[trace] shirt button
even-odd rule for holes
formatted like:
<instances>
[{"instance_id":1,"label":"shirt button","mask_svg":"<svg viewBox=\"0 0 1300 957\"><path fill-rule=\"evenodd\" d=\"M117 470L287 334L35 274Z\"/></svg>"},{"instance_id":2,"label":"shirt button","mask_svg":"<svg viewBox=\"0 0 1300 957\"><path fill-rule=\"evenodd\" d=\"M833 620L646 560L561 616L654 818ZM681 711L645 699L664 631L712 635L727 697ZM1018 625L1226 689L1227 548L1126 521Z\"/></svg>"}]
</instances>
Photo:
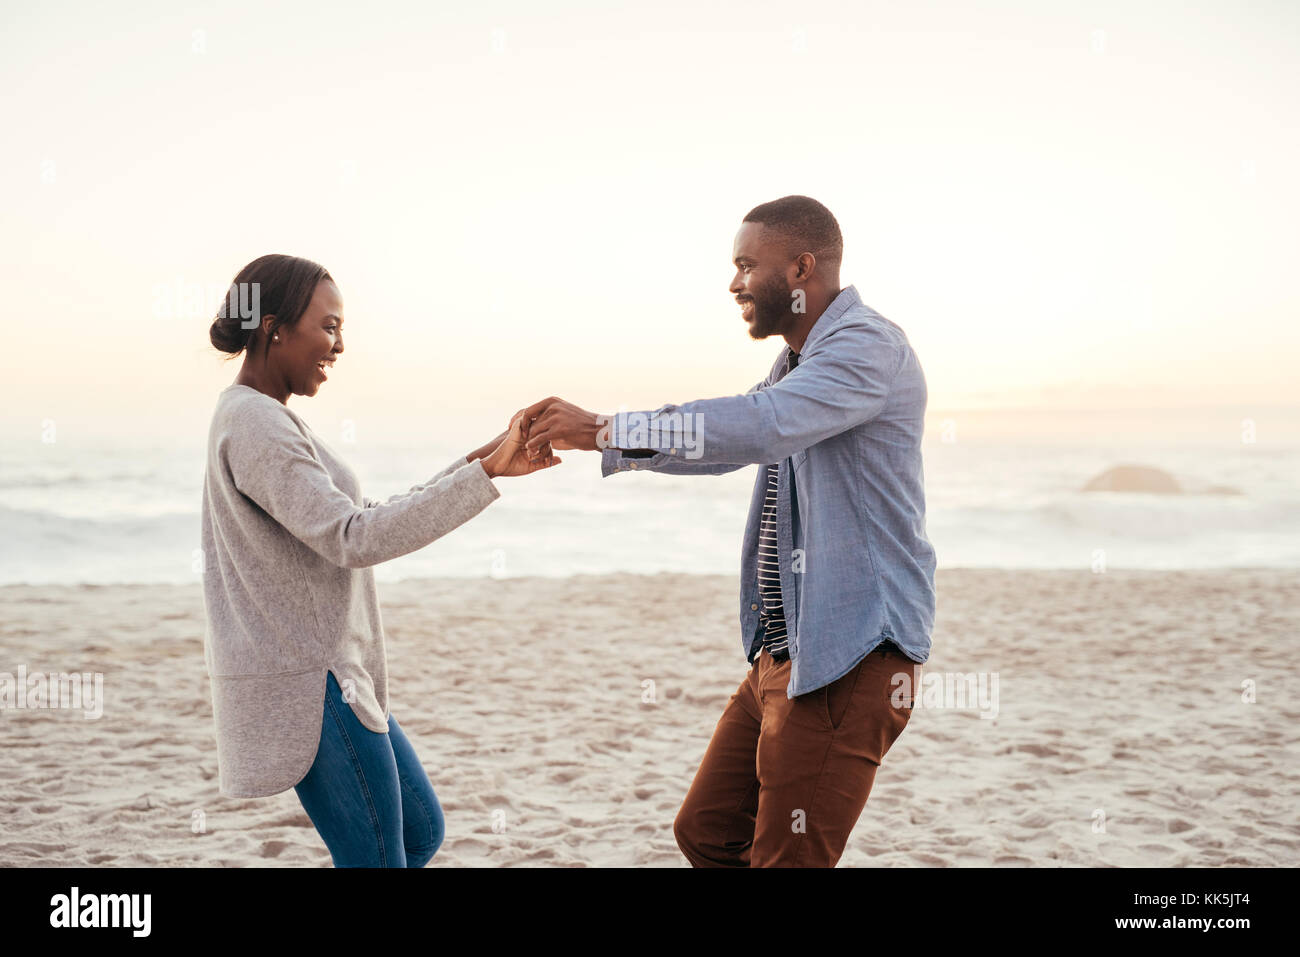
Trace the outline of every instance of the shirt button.
<instances>
[{"instance_id":1,"label":"shirt button","mask_svg":"<svg viewBox=\"0 0 1300 957\"><path fill-rule=\"evenodd\" d=\"M669 454L671 455L675 455L678 453L677 452L676 448L671 448Z\"/></svg>"},{"instance_id":2,"label":"shirt button","mask_svg":"<svg viewBox=\"0 0 1300 957\"><path fill-rule=\"evenodd\" d=\"M755 603L751 603L751 607L750 605L751 610L756 610L759 606Z\"/></svg>"},{"instance_id":3,"label":"shirt button","mask_svg":"<svg viewBox=\"0 0 1300 957\"><path fill-rule=\"evenodd\" d=\"M636 463L631 463L629 467L633 470L637 469L637 467L638 467Z\"/></svg>"}]
</instances>

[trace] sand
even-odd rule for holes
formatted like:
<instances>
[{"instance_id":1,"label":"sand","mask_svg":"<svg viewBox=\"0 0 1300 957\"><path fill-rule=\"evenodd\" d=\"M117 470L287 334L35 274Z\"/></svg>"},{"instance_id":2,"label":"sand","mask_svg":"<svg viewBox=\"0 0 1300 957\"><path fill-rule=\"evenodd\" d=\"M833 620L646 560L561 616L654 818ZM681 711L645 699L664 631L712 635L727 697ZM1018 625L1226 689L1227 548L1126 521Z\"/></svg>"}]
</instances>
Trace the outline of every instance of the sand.
<instances>
[{"instance_id":1,"label":"sand","mask_svg":"<svg viewBox=\"0 0 1300 957\"><path fill-rule=\"evenodd\" d=\"M840 866L1296 866L1300 861L1300 570L1237 570L1193 572L941 570L934 648L924 673L997 673L997 717L970 708L921 707L887 757ZM686 866L673 840L671 824L722 709L747 668L738 648L735 581L727 577L606 575L565 579L431 580L379 585L390 659L392 709L420 754L446 812L448 837L430 866ZM194 586L0 587L0 672L103 672L103 714L91 721L75 710L0 710L0 763L6 787L0 806L0 865L330 866L329 855L291 790L266 799L221 798L202 641L204 615L200 588ZM1253 682L1255 701L1243 701L1243 682Z\"/></svg>"}]
</instances>

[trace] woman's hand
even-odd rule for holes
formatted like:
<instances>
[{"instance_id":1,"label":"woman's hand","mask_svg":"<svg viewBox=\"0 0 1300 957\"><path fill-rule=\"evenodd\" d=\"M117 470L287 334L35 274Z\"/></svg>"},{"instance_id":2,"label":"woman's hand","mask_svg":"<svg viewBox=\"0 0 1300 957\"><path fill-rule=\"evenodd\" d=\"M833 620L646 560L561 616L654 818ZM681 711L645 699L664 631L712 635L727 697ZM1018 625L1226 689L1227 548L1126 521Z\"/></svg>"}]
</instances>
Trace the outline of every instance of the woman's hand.
<instances>
[{"instance_id":1,"label":"woman's hand","mask_svg":"<svg viewBox=\"0 0 1300 957\"><path fill-rule=\"evenodd\" d=\"M483 446L469 453L465 457L468 462L472 462L477 459L481 459L485 458L498 448L509 434L509 428Z\"/></svg>"},{"instance_id":2,"label":"woman's hand","mask_svg":"<svg viewBox=\"0 0 1300 957\"><path fill-rule=\"evenodd\" d=\"M545 444L531 452L525 448L526 435L524 429L525 416L516 415L499 445L489 454L482 458L481 464L489 478L524 475L559 464L562 460L553 454L549 444Z\"/></svg>"}]
</instances>

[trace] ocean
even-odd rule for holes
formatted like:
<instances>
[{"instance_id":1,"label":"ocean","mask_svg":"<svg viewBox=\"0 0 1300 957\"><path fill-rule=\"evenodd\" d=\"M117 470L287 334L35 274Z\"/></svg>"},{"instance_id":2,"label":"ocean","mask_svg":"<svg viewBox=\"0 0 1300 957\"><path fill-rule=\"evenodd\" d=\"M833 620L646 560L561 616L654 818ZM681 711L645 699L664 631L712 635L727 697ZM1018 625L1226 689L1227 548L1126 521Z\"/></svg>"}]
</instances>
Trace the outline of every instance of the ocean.
<instances>
[{"instance_id":1,"label":"ocean","mask_svg":"<svg viewBox=\"0 0 1300 957\"><path fill-rule=\"evenodd\" d=\"M943 442L941 433L927 434L924 453L928 531L940 566L1103 570L1107 568L1170 569L1242 566L1300 567L1300 446L1155 444L1096 441L1044 445L1003 441ZM380 582L435 576L495 577L674 572L736 574L754 466L725 476L687 477L628 472L602 479L596 453L564 452L564 464L540 474L496 481L503 495L477 518L418 552L375 567ZM7 441L0 465L0 584L197 582L202 578L198 556L204 447L201 441L53 443ZM422 482L470 446L438 447L428 443L349 445L333 445L356 469L366 495L381 499ZM1170 472L1185 491L1178 495L1080 491L1089 477L1122 463L1151 466ZM1233 487L1240 495L1208 491L1215 486Z\"/></svg>"}]
</instances>

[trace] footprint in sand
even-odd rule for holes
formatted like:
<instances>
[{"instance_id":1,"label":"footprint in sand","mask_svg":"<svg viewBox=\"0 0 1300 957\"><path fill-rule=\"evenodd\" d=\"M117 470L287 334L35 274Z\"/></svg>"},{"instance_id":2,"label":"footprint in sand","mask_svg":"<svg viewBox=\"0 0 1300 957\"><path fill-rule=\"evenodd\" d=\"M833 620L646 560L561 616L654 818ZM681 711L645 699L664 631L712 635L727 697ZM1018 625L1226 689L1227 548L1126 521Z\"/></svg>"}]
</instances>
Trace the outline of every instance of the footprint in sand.
<instances>
[{"instance_id":1,"label":"footprint in sand","mask_svg":"<svg viewBox=\"0 0 1300 957\"><path fill-rule=\"evenodd\" d=\"M1144 854L1164 856L1171 856L1177 853L1175 848L1160 844L1149 843L1138 845L1137 850Z\"/></svg>"}]
</instances>

